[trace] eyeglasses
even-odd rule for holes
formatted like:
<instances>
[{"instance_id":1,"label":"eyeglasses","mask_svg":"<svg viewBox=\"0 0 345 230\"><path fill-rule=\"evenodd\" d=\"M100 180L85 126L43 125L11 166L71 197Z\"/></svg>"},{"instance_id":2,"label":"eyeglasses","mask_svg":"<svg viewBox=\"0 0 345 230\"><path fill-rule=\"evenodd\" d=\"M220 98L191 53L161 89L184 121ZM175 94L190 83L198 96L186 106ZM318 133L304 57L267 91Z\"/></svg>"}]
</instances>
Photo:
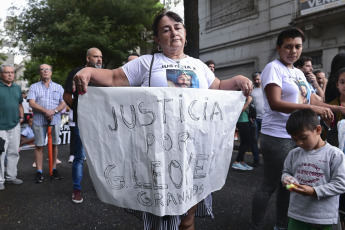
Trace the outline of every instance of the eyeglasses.
<instances>
[{"instance_id":1,"label":"eyeglasses","mask_svg":"<svg viewBox=\"0 0 345 230\"><path fill-rule=\"evenodd\" d=\"M45 68L47 69L40 69L41 72L47 71L51 71L51 69L49 68Z\"/></svg>"},{"instance_id":2,"label":"eyeglasses","mask_svg":"<svg viewBox=\"0 0 345 230\"><path fill-rule=\"evenodd\" d=\"M1 73L8 74L12 74L16 73L12 71L10 72L3 72Z\"/></svg>"}]
</instances>

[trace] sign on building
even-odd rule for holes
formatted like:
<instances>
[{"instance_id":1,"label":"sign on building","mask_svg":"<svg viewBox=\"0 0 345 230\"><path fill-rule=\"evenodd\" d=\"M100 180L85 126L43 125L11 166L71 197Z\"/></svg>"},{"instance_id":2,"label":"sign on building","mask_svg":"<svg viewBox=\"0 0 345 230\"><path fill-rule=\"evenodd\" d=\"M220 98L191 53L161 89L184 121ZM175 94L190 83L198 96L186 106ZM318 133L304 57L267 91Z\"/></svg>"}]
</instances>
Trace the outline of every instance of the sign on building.
<instances>
[{"instance_id":1,"label":"sign on building","mask_svg":"<svg viewBox=\"0 0 345 230\"><path fill-rule=\"evenodd\" d=\"M300 5L301 15L304 15L316 12L325 10L331 8L343 5L345 5L345 0L300 0Z\"/></svg>"}]
</instances>

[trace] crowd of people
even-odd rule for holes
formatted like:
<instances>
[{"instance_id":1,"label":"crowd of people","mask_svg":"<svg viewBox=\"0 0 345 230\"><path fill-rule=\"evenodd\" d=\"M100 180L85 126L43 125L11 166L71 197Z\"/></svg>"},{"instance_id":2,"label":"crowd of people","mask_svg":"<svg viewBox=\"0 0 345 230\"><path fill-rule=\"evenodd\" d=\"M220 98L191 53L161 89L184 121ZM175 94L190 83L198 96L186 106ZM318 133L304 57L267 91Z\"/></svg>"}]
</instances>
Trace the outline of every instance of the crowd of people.
<instances>
[{"instance_id":1,"label":"crowd of people","mask_svg":"<svg viewBox=\"0 0 345 230\"><path fill-rule=\"evenodd\" d=\"M39 67L40 81L30 86L27 98L31 111L23 99L26 95L21 93L21 88L14 83L14 66L4 64L1 67L0 95L5 103L0 104L0 136L5 142L0 163L0 190L5 189L4 183L20 184L24 182L16 177L20 144L35 144L35 163L37 168L34 181L39 184L43 181L43 148L48 127L52 129L53 158L52 179L59 180L63 178L56 167L61 116L61 112L66 105L70 108L72 137L69 161L73 162L72 177L72 202L77 203L83 202L82 192L83 164L85 157L77 120L78 96L87 93L88 86L165 87L180 87L225 90L241 90L246 99L236 125L240 135L240 145L236 158L231 167L235 170L249 171L261 166L265 169L261 184L254 194L252 202L252 229L262 229L266 212L272 195L276 192L276 217L275 230L292 229L308 229L312 227L319 229L331 229L338 219L339 196L345 192L345 160L344 155L337 142L330 143L331 135L335 133L337 141L337 123L345 117L345 53L341 53L334 57L330 74L327 80L326 72L320 69L313 72L312 59L306 56L301 56L303 50L304 34L300 29L294 27L283 30L277 37L276 46L278 58L268 63L263 70L254 72L250 79L242 75L237 75L225 80L219 80L216 76L216 63L212 60L204 62L183 53L186 42L186 31L181 17L170 11L163 11L155 17L152 27L155 45L153 55L130 54L123 66L113 70L103 69L102 52L97 48L90 48L86 54L86 64L71 70L68 75L64 87L52 81L52 66L43 63ZM144 221L145 230L158 229L194 229L194 216L212 216L212 193L182 215L168 216L163 217L136 210L129 210ZM253 155L253 162L245 162L244 157L249 150ZM20 124L28 121L28 127L21 131ZM191 66L194 71L182 70L183 66ZM5 157L7 168L5 176ZM262 154L263 163L259 162ZM33 112L33 117L27 116Z\"/></svg>"}]
</instances>

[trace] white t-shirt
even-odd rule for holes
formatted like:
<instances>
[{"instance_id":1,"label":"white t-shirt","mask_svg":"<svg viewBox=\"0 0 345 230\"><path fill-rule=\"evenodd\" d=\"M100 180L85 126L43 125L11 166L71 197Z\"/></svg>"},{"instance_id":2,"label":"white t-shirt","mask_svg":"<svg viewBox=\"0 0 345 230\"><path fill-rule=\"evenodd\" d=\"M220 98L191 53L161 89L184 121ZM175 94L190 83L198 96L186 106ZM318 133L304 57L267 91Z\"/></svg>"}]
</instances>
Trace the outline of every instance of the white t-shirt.
<instances>
[{"instance_id":1,"label":"white t-shirt","mask_svg":"<svg viewBox=\"0 0 345 230\"><path fill-rule=\"evenodd\" d=\"M24 110L24 114L30 113L32 111L31 106L30 108L28 101L27 103L27 99L23 99L22 105Z\"/></svg>"},{"instance_id":2,"label":"white t-shirt","mask_svg":"<svg viewBox=\"0 0 345 230\"><path fill-rule=\"evenodd\" d=\"M156 53L154 56L154 60L152 68L150 84L151 87L177 87L200 88L209 88L215 79L214 73L200 60L187 56L185 58L178 60L174 60L167 57L160 53ZM149 73L152 55L144 55L127 63L121 67L126 75L131 86L140 86L149 87Z\"/></svg>"},{"instance_id":3,"label":"white t-shirt","mask_svg":"<svg viewBox=\"0 0 345 230\"><path fill-rule=\"evenodd\" d=\"M263 89L264 97L264 112L261 131L264 134L269 135L274 137L285 138L291 138L291 136L287 133L286 128L286 123L290 115L290 114L275 111L271 110L270 106L268 102L267 97L264 90L268 84L274 84L278 85L281 89L282 93L281 100L299 104L310 104L310 99L311 93L315 92L310 88L308 83L302 71L296 68L291 69L282 64L279 60L275 60L266 65L261 75L261 80Z\"/></svg>"},{"instance_id":4,"label":"white t-shirt","mask_svg":"<svg viewBox=\"0 0 345 230\"><path fill-rule=\"evenodd\" d=\"M262 118L264 111L264 102L262 88L254 88L251 94L252 97L254 101L254 105L256 110L256 119L262 119Z\"/></svg>"},{"instance_id":5,"label":"white t-shirt","mask_svg":"<svg viewBox=\"0 0 345 230\"><path fill-rule=\"evenodd\" d=\"M34 137L34 133L31 127L30 126L26 126L25 128L21 133L21 135L25 136L26 138L30 139Z\"/></svg>"}]
</instances>

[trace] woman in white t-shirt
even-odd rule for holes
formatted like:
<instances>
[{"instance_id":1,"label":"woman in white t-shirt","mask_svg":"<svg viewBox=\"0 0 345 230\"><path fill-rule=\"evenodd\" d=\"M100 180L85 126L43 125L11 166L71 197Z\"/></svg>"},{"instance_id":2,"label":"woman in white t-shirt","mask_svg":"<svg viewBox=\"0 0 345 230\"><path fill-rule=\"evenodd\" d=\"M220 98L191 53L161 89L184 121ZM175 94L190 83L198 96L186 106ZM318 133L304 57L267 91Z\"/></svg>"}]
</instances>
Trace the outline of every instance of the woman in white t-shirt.
<instances>
[{"instance_id":1,"label":"woman in white t-shirt","mask_svg":"<svg viewBox=\"0 0 345 230\"><path fill-rule=\"evenodd\" d=\"M246 77L239 75L229 79L221 81L215 77L214 73L201 61L184 54L184 48L187 43L186 38L186 32L180 16L170 11L164 11L157 15L152 26L155 42L158 46L159 53L152 55L143 55L127 63L122 67L112 70L105 69L85 68L78 72L74 78L75 85L80 94L86 93L87 86L90 81L96 85L107 86L132 86L155 87L184 86L182 87L211 89L234 90L241 89L244 95L248 96L252 90L252 82ZM194 229L194 216L212 215L212 198L210 194L203 201L189 209L185 215L169 216L160 217L146 212L132 211L142 218L144 222L145 230L158 229L166 229L173 230Z\"/></svg>"},{"instance_id":2,"label":"woman in white t-shirt","mask_svg":"<svg viewBox=\"0 0 345 230\"><path fill-rule=\"evenodd\" d=\"M277 38L276 49L279 55L278 59L273 61L266 65L261 75L261 79L264 98L264 112L261 131L261 148L264 161L264 176L263 181L254 194L252 206L252 229L262 229L264 224L264 219L271 196L276 190L277 194L276 205L276 221L274 229L286 229L288 220L287 213L289 202L289 191L282 186L280 181L283 168L283 164L287 154L296 146L295 142L287 132L285 126L291 112L298 109L310 108L314 111L324 120L330 121L334 118L332 111L340 111L345 114L345 107L333 106L320 102L315 97L315 92L310 88L304 75L299 69L293 67L293 63L298 60L302 52L303 44L305 37L303 32L297 28L290 28L281 32Z\"/></svg>"}]
</instances>

